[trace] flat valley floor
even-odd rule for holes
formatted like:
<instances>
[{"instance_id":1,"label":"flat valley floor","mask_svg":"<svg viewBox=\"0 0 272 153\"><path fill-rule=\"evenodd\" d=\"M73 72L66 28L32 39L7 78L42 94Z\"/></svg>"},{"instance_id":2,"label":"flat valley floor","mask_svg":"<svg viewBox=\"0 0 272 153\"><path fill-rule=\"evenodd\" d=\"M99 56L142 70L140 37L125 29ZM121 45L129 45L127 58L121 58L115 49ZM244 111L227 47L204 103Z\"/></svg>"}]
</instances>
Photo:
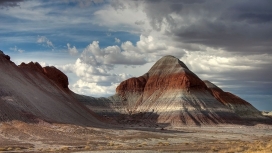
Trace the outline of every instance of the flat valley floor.
<instances>
[{"instance_id":1,"label":"flat valley floor","mask_svg":"<svg viewBox=\"0 0 272 153\"><path fill-rule=\"evenodd\" d=\"M268 125L260 124L253 126L227 125L192 127L189 126L185 127L173 128L171 127L162 129L158 127L125 126L121 127L108 126L108 128L88 127L65 124L52 124L45 122L40 122L35 124L18 121L12 121L10 122L4 122L0 123L0 152L80 152L84 153L93 152L113 152L111 153L142 152L213 152L227 153L246 152L272 152L272 126Z\"/></svg>"}]
</instances>

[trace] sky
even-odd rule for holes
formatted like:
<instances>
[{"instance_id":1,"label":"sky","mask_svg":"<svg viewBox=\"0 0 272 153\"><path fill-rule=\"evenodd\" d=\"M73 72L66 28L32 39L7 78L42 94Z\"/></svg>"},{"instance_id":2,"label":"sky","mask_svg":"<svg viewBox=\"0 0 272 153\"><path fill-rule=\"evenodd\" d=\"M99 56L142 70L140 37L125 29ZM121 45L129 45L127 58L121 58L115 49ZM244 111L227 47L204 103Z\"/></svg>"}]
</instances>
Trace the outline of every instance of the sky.
<instances>
[{"instance_id":1,"label":"sky","mask_svg":"<svg viewBox=\"0 0 272 153\"><path fill-rule=\"evenodd\" d=\"M0 50L11 56L11 60L18 64L22 62L27 63L31 61L38 62L43 66L55 66L64 72L69 78L69 88L76 93L97 97L113 95L118 84L122 81L131 77L137 77L146 73L157 60L166 55L173 55L182 61L196 74L203 80L209 80L224 90L233 93L249 102L259 110L272 111L272 0L260 0L256 1L248 0L136 0L57 0L53 1L41 0L0 0Z\"/></svg>"}]
</instances>

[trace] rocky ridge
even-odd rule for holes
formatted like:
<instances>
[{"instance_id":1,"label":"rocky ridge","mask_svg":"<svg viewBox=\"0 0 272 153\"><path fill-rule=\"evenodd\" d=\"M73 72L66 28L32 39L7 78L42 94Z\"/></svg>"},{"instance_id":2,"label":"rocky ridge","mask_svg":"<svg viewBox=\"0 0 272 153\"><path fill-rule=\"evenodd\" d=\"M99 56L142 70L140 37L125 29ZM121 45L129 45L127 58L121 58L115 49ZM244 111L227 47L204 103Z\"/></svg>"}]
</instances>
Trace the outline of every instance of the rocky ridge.
<instances>
[{"instance_id":1,"label":"rocky ridge","mask_svg":"<svg viewBox=\"0 0 272 153\"><path fill-rule=\"evenodd\" d=\"M68 77L62 72L53 66L50 66L42 67L39 63L35 62L31 62L27 64L26 63L22 63L18 66L21 68L25 69L29 69L33 71L37 71L42 73L46 76L51 80L61 87L65 89L67 89L69 84L68 79Z\"/></svg>"}]
</instances>

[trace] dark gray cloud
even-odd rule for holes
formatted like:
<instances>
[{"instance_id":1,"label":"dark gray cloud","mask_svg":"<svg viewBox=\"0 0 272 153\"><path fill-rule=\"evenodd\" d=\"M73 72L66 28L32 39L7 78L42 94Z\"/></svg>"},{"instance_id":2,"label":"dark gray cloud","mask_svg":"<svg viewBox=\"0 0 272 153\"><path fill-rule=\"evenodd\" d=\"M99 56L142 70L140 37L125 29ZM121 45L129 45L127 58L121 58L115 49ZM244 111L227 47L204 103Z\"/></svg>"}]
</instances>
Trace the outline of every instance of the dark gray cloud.
<instances>
[{"instance_id":1,"label":"dark gray cloud","mask_svg":"<svg viewBox=\"0 0 272 153\"><path fill-rule=\"evenodd\" d=\"M178 13L182 10L183 4L177 1L171 0L173 1L158 0L160 1L150 0L149 1L145 1L145 6L144 11L146 12L147 16L150 20L150 25L156 30L161 30L161 27L164 19L172 26L176 26L176 24L174 20L169 14L174 13Z\"/></svg>"},{"instance_id":2,"label":"dark gray cloud","mask_svg":"<svg viewBox=\"0 0 272 153\"><path fill-rule=\"evenodd\" d=\"M232 19L240 21L245 21L251 23L255 23L259 24L260 23L271 22L272 20L272 1L268 0L262 0L260 1L242 1L233 6L229 9L230 11L226 13L226 16L230 17Z\"/></svg>"},{"instance_id":3,"label":"dark gray cloud","mask_svg":"<svg viewBox=\"0 0 272 153\"><path fill-rule=\"evenodd\" d=\"M243 52L254 53L271 53L272 31L272 23L268 24L253 25L249 25L244 23L238 23L233 21L229 22L221 21L200 21L199 23L195 23L186 28L181 27L181 28L172 29L170 34L175 36L176 41L181 41L186 43L190 43L201 44L212 47L221 48L227 51L238 52L245 53Z\"/></svg>"},{"instance_id":4,"label":"dark gray cloud","mask_svg":"<svg viewBox=\"0 0 272 153\"><path fill-rule=\"evenodd\" d=\"M166 25L168 29L164 33L178 42L198 44L205 45L210 47L221 48L231 52L242 53L246 52L250 54L268 53L271 54L272 46L272 0L263 0L257 1L245 0L237 1L233 0L227 1L218 0L200 1L195 0L193 1L181 0L177 1L173 0L167 1L162 0L158 1L149 0L151 1L144 1L144 10L149 20L150 25L153 27L153 30L161 31L163 25ZM173 17L173 14L175 14L179 19Z\"/></svg>"},{"instance_id":5,"label":"dark gray cloud","mask_svg":"<svg viewBox=\"0 0 272 153\"><path fill-rule=\"evenodd\" d=\"M206 72L202 71L195 72L201 79L208 80L214 83L220 87L225 91L230 92L238 96L254 105L257 109L262 110L272 110L272 68L271 70L272 64L266 63L268 64L255 64L256 68L245 70L229 70L217 72L215 71ZM254 66L254 62L253 64L250 66ZM208 78L207 76L208 73Z\"/></svg>"},{"instance_id":6,"label":"dark gray cloud","mask_svg":"<svg viewBox=\"0 0 272 153\"><path fill-rule=\"evenodd\" d=\"M0 0L0 8L7 7L12 7L19 6L19 3L25 1L23 0Z\"/></svg>"}]
</instances>

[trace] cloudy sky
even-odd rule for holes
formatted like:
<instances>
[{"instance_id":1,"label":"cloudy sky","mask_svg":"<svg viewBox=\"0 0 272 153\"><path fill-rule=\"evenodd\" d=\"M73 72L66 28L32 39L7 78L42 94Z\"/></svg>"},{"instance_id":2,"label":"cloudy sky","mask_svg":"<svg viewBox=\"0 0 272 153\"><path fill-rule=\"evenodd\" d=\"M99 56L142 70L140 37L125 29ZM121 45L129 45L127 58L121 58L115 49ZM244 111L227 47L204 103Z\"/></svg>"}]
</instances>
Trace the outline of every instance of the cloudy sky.
<instances>
[{"instance_id":1,"label":"cloudy sky","mask_svg":"<svg viewBox=\"0 0 272 153\"><path fill-rule=\"evenodd\" d=\"M70 89L77 93L94 96L109 96L115 93L115 88L121 81L134 76L139 76L148 71L155 61L165 55L173 55L181 60L195 73L203 80L209 80L225 90L233 93L248 101L261 110L272 110L272 0L260 0L256 1L248 0L154 0L65 0L48 1L44 0L0 0L0 50L9 55L16 64L23 62L37 61L43 66L56 66L68 75L70 84Z\"/></svg>"}]
</instances>

